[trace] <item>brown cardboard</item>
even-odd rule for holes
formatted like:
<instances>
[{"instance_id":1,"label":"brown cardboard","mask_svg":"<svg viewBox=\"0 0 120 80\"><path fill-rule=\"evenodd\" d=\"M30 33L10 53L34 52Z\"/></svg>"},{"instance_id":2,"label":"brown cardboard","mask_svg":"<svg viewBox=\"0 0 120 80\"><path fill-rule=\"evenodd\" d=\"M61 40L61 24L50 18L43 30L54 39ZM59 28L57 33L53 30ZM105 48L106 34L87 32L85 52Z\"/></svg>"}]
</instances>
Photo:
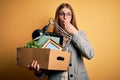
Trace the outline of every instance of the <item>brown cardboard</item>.
<instances>
[{"instance_id":1,"label":"brown cardboard","mask_svg":"<svg viewBox=\"0 0 120 80\"><path fill-rule=\"evenodd\" d=\"M40 65L41 70L42 69L53 70L67 70L70 58L70 53L56 50L44 48L17 48L17 65L19 66L23 66L28 67L26 66L30 65L33 60L37 60Z\"/></svg>"}]
</instances>

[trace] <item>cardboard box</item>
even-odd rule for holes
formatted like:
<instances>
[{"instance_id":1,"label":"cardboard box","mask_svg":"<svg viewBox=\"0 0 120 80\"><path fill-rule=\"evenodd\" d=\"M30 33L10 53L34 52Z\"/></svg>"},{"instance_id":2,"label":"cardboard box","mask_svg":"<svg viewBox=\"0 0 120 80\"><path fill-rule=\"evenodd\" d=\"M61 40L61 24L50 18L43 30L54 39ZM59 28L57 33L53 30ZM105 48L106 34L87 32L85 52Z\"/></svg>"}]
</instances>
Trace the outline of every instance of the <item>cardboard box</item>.
<instances>
[{"instance_id":1,"label":"cardboard box","mask_svg":"<svg viewBox=\"0 0 120 80\"><path fill-rule=\"evenodd\" d=\"M33 60L37 60L40 65L41 70L42 69L51 70L67 70L68 68L68 66L70 58L70 53L56 50L44 48L17 48L17 65L19 66L23 66L28 67L26 66L30 65Z\"/></svg>"}]
</instances>

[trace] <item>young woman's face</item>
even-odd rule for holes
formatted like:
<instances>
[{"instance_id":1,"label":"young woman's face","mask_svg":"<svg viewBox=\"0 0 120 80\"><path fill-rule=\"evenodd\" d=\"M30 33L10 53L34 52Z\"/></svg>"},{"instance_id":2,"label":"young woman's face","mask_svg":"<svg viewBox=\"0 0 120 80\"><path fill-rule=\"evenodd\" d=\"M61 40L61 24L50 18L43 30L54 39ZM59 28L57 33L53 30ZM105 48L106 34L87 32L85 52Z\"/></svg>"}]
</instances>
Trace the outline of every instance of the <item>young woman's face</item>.
<instances>
[{"instance_id":1,"label":"young woman's face","mask_svg":"<svg viewBox=\"0 0 120 80\"><path fill-rule=\"evenodd\" d=\"M71 22L72 17L72 13L70 9L65 7L61 9L59 13L59 20L61 25L64 21L65 20L69 22Z\"/></svg>"}]
</instances>

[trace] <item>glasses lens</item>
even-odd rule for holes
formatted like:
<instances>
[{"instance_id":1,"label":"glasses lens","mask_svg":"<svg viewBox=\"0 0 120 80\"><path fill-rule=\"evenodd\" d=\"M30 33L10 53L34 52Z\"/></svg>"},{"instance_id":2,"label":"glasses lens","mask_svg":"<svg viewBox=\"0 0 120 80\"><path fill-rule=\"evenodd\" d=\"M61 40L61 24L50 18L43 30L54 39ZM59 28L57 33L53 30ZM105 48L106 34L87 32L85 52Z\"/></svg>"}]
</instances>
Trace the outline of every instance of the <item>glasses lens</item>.
<instances>
[{"instance_id":1,"label":"glasses lens","mask_svg":"<svg viewBox=\"0 0 120 80\"><path fill-rule=\"evenodd\" d=\"M58 15L63 16L72 16L72 14L70 13L61 13Z\"/></svg>"}]
</instances>

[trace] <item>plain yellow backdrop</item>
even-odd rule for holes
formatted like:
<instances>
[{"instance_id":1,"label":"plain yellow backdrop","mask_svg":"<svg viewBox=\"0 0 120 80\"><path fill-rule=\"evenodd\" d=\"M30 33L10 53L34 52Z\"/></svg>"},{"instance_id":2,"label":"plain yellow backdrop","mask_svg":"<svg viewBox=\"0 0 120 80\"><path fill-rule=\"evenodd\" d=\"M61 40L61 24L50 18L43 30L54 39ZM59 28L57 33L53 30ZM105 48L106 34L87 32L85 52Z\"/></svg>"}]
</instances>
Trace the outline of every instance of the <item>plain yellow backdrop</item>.
<instances>
[{"instance_id":1,"label":"plain yellow backdrop","mask_svg":"<svg viewBox=\"0 0 120 80\"><path fill-rule=\"evenodd\" d=\"M33 31L34 30L39 28L40 29L47 24L50 17L54 18L54 14L56 9L58 5L64 2L71 4L74 9L76 16L77 21L77 25L78 25L80 30L84 30L86 32L87 36L93 47L95 52L95 56L90 60L84 59L87 70L90 77L90 80L120 80L120 61L119 63L120 57L120 31L119 33L120 27L120 1L118 0L0 0L0 52L0 80L39 80L33 74L33 72L28 70L27 68L22 67L18 67L16 64L16 48L24 46L24 45L27 41L31 41L32 39L31 35ZM50 30L50 32L52 28L51 26Z\"/></svg>"}]
</instances>

